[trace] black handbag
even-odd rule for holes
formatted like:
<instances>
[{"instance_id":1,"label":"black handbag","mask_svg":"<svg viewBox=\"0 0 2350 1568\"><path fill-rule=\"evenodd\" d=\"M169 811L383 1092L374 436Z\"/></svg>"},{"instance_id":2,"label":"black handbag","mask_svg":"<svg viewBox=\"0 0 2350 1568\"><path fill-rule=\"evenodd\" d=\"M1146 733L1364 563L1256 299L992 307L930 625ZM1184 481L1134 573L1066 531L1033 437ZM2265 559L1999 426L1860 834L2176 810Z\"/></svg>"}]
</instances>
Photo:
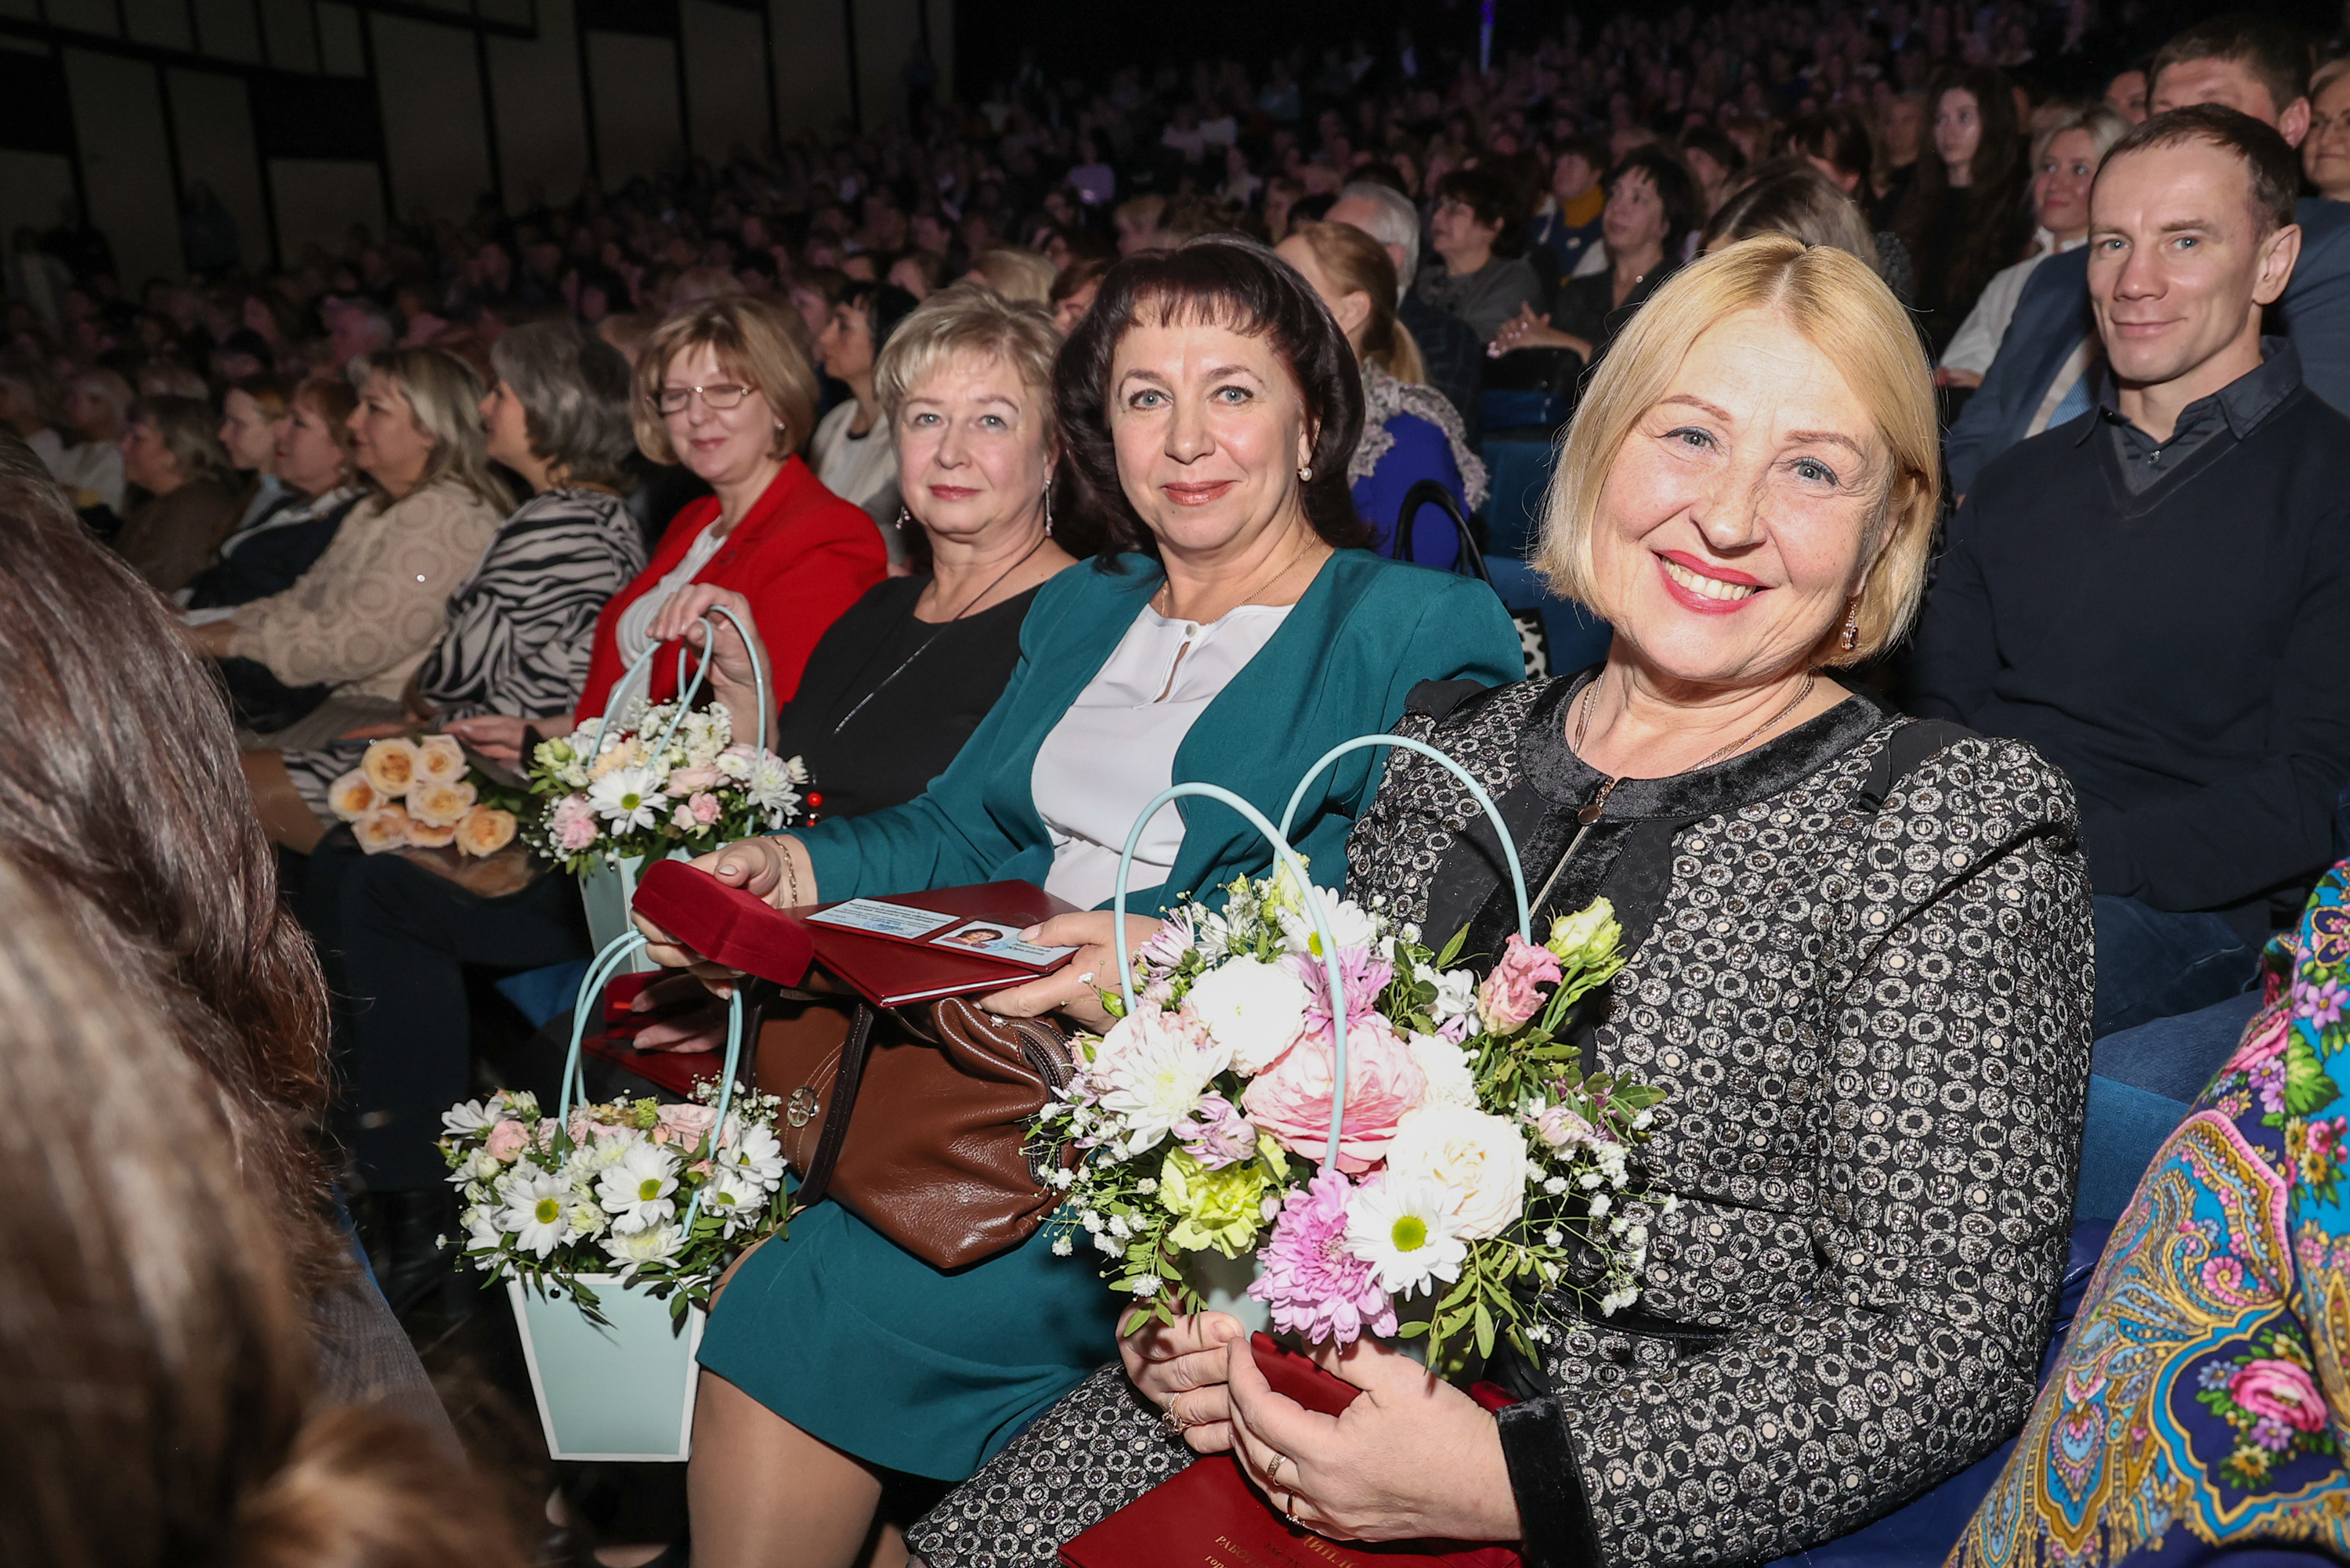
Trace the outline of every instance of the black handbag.
<instances>
[{"instance_id":1,"label":"black handbag","mask_svg":"<svg viewBox=\"0 0 2350 1568\"><path fill-rule=\"evenodd\" d=\"M1453 492L1438 480L1426 478L1410 486L1400 507L1395 538L1395 559L1414 564L1413 524L1422 505L1438 505L1453 521L1460 542L1453 571L1492 586L1490 571L1470 520ZM1544 679L1552 673L1553 661L1547 628L1538 609L1504 607L1518 632L1525 661L1526 679Z\"/></svg>"}]
</instances>

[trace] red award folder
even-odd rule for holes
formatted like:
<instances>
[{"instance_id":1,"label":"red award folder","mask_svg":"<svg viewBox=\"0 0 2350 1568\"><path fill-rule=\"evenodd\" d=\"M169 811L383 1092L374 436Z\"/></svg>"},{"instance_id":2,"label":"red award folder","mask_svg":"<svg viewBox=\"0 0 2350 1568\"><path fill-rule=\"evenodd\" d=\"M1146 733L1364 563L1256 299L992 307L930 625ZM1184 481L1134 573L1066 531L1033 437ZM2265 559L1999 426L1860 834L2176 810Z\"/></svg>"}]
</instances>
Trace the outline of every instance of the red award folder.
<instances>
[{"instance_id":1,"label":"red award folder","mask_svg":"<svg viewBox=\"0 0 2350 1568\"><path fill-rule=\"evenodd\" d=\"M1042 964L1021 963L935 945L940 936L976 921L993 922L1008 934L1078 908L1026 881L1008 880L862 900L847 900L795 908L787 913L812 941L816 962L875 1005L890 1008L953 996L993 992L1021 984L1066 963L1066 957ZM922 933L900 937L852 929L808 918L852 902L893 905L942 917Z\"/></svg>"},{"instance_id":2,"label":"red award folder","mask_svg":"<svg viewBox=\"0 0 2350 1568\"><path fill-rule=\"evenodd\" d=\"M1334 1542L1285 1521L1251 1485L1236 1459L1229 1453L1206 1456L1062 1546L1059 1556L1066 1568L1520 1568L1521 1556L1511 1545L1424 1542ZM1360 1392L1260 1333L1251 1337L1255 1361L1275 1391L1318 1413L1336 1416Z\"/></svg>"}]
</instances>

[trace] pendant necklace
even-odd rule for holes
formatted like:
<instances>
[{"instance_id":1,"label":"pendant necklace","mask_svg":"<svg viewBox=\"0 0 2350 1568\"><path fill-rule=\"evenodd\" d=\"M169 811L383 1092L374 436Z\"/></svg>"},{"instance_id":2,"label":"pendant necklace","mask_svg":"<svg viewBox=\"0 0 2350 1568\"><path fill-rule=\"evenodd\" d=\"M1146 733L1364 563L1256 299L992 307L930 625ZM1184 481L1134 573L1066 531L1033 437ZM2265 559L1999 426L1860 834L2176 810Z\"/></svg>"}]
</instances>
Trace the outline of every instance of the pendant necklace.
<instances>
[{"instance_id":1,"label":"pendant necklace","mask_svg":"<svg viewBox=\"0 0 2350 1568\"><path fill-rule=\"evenodd\" d=\"M1004 581L1036 553L1051 538L1048 532L1041 535L1028 550L999 574L953 614L934 624L930 633L888 674L873 686L833 727L831 733L837 736L853 718L923 653L947 627L966 618Z\"/></svg>"}]
</instances>

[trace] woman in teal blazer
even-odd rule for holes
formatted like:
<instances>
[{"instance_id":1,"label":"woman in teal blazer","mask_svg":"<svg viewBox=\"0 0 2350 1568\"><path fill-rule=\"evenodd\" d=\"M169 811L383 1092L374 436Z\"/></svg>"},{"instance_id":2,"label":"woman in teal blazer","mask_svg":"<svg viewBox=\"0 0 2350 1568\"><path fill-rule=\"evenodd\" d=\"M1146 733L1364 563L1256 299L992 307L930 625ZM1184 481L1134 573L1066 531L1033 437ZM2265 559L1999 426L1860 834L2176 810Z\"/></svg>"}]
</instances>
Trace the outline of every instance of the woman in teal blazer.
<instances>
[{"instance_id":1,"label":"woman in teal blazer","mask_svg":"<svg viewBox=\"0 0 2350 1568\"><path fill-rule=\"evenodd\" d=\"M1049 884L1068 848L1035 800L1040 752L1064 800L1098 786L1100 815L1120 830L1169 779L1222 784L1275 818L1306 766L1336 742L1387 727L1419 680L1521 679L1523 664L1513 626L1487 586L1375 556L1346 492L1346 457L1361 430L1361 391L1351 351L1311 289L1261 247L1221 239L1124 263L1113 272L1056 370L1056 407L1079 489L1128 551L1049 580L1024 619L1020 666L987 719L924 794L899 806L730 846L709 858L716 874L783 905L1017 878ZM875 1520L889 1479L962 1480L1046 1407L1116 1354L1116 1303L1087 1258L1054 1256L1049 1228L1020 1248L949 1274L902 1251L836 1203L795 1216L787 1240L755 1250L732 1277L705 1329L691 1485L696 1564L827 1568L903 1561L890 1519ZM1163 881L1129 898L1143 913L1271 867L1269 846L1228 805L1188 797ZM1350 753L1314 784L1294 830L1317 883L1342 885L1347 835L1375 793L1378 763L1369 751ZM1089 945L1061 972L985 1001L993 1011L1103 1016L1091 979L1111 975L1107 915L1062 916L1049 940ZM1169 760L1136 766L1139 754L1180 734ZM1054 733L1085 715L1084 744ZM653 955L681 964L694 955L663 945ZM1188 730L1167 715L1189 702Z\"/></svg>"}]
</instances>

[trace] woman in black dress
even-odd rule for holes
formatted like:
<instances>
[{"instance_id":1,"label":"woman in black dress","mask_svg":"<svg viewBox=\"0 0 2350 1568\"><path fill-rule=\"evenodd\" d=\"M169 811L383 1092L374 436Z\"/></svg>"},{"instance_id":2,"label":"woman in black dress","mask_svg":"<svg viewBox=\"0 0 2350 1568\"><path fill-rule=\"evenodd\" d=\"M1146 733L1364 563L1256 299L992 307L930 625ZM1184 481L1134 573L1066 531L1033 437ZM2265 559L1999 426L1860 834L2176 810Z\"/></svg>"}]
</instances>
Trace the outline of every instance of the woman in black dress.
<instances>
[{"instance_id":1,"label":"woman in black dress","mask_svg":"<svg viewBox=\"0 0 2350 1568\"><path fill-rule=\"evenodd\" d=\"M1697 189L1684 167L1658 146L1633 149L1602 180L1608 202L1603 218L1603 243L1610 264L1607 270L1566 280L1549 316L1538 317L1528 306L1503 327L1487 351L1493 358L1522 348L1562 348L1582 356L1586 370L1598 363L1617 334L1680 264L1689 236L1700 217Z\"/></svg>"},{"instance_id":2,"label":"woman in black dress","mask_svg":"<svg viewBox=\"0 0 2350 1568\"><path fill-rule=\"evenodd\" d=\"M2025 199L2025 147L2018 124L2013 88L2005 76L1991 67L1955 67L1937 79L1929 96L1931 145L1917 161L1917 171L1895 215L1894 229L1916 266L1916 307L1933 358L1938 359L1993 275L2020 258L2033 224Z\"/></svg>"}]
</instances>

